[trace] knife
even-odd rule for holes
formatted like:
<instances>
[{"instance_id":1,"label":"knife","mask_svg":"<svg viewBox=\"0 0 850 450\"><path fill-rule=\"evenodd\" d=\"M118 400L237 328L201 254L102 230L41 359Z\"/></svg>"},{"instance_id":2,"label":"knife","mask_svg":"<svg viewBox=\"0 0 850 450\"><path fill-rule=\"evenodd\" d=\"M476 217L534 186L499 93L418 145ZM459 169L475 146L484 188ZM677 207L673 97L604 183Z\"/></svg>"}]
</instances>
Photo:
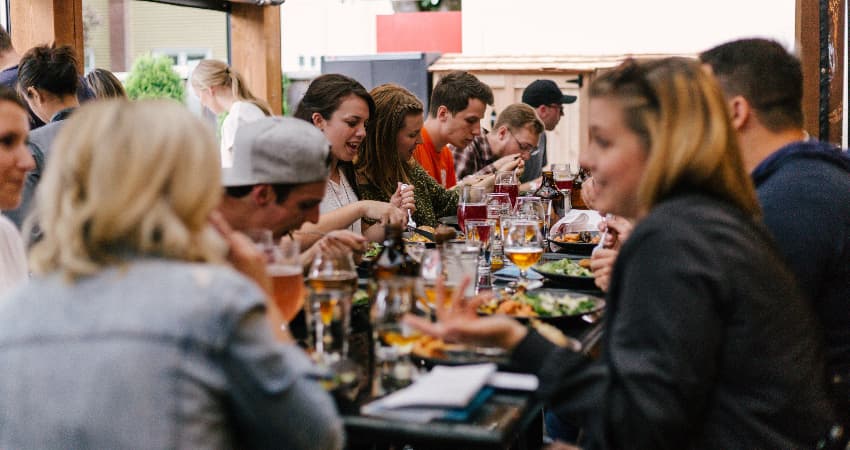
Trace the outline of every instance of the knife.
<instances>
[{"instance_id":1,"label":"knife","mask_svg":"<svg viewBox=\"0 0 850 450\"><path fill-rule=\"evenodd\" d=\"M407 230L420 235L428 239L433 242L435 242L434 234L430 232L426 231L420 229L415 227L407 226Z\"/></svg>"}]
</instances>

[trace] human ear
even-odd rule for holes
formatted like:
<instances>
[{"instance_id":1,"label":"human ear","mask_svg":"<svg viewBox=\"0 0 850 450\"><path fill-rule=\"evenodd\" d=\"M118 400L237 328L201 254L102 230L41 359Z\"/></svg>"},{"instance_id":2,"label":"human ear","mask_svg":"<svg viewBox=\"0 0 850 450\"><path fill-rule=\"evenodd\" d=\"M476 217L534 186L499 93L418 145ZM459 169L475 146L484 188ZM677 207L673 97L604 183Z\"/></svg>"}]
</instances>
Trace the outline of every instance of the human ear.
<instances>
[{"instance_id":1,"label":"human ear","mask_svg":"<svg viewBox=\"0 0 850 450\"><path fill-rule=\"evenodd\" d=\"M253 188L250 194L255 203L259 206L265 206L274 202L276 198L273 190L270 185L266 184L261 184L253 187Z\"/></svg>"},{"instance_id":2,"label":"human ear","mask_svg":"<svg viewBox=\"0 0 850 450\"><path fill-rule=\"evenodd\" d=\"M325 122L326 122L324 118L320 113L316 112L311 115L311 120L314 126L315 126L323 131L324 131Z\"/></svg>"},{"instance_id":3,"label":"human ear","mask_svg":"<svg viewBox=\"0 0 850 450\"><path fill-rule=\"evenodd\" d=\"M743 97L739 95L729 100L730 115L731 123L736 130L742 129L749 119L752 112L752 109L748 101Z\"/></svg>"}]
</instances>

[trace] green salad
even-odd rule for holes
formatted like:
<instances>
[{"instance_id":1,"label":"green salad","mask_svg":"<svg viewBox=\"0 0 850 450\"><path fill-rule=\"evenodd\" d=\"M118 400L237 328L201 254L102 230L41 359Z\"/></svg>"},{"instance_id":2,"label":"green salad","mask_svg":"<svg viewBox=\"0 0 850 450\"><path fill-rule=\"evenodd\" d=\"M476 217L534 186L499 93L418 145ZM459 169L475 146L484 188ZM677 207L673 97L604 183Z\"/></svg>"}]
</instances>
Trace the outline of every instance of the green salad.
<instances>
[{"instance_id":1,"label":"green salad","mask_svg":"<svg viewBox=\"0 0 850 450\"><path fill-rule=\"evenodd\" d=\"M492 299L479 306L479 312L486 314L504 314L523 317L552 317L581 315L597 309L597 301L590 296L565 293L543 292L519 292Z\"/></svg>"},{"instance_id":2,"label":"green salad","mask_svg":"<svg viewBox=\"0 0 850 450\"><path fill-rule=\"evenodd\" d=\"M557 275L561 275L577 277L592 277L593 275L590 269L581 266L575 261L568 258L548 262L539 265L535 268L539 268L541 272L550 273Z\"/></svg>"},{"instance_id":3,"label":"green salad","mask_svg":"<svg viewBox=\"0 0 850 450\"><path fill-rule=\"evenodd\" d=\"M364 258L370 259L376 257L380 252L382 248L382 245L376 242L371 242L368 247L364 254Z\"/></svg>"}]
</instances>

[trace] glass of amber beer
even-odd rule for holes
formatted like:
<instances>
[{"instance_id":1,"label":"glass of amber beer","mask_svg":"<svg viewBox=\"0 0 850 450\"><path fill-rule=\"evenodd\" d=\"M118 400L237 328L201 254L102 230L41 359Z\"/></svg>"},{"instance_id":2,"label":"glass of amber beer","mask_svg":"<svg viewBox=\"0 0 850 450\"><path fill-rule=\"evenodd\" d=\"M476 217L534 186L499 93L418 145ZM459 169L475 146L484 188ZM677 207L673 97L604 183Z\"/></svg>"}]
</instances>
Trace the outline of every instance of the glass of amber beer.
<instances>
[{"instance_id":1,"label":"glass of amber beer","mask_svg":"<svg viewBox=\"0 0 850 450\"><path fill-rule=\"evenodd\" d=\"M292 240L282 240L277 246L273 245L265 250L267 257L267 274L271 280L273 298L284 319L288 322L292 321L303 306L304 300L304 284L301 264L299 242Z\"/></svg>"},{"instance_id":2,"label":"glass of amber beer","mask_svg":"<svg viewBox=\"0 0 850 450\"><path fill-rule=\"evenodd\" d=\"M313 356L317 363L328 366L334 365L347 357L347 352L351 303L353 295L357 287L357 273L350 252L326 251L318 253L314 259L308 272L307 283L309 290L309 298L306 310L308 326L312 343Z\"/></svg>"},{"instance_id":3,"label":"glass of amber beer","mask_svg":"<svg viewBox=\"0 0 850 450\"><path fill-rule=\"evenodd\" d=\"M517 219L519 220L512 220L504 238L504 254L519 268L520 276L519 282L522 284L527 284L527 270L541 259L543 252L543 240L538 220Z\"/></svg>"}]
</instances>

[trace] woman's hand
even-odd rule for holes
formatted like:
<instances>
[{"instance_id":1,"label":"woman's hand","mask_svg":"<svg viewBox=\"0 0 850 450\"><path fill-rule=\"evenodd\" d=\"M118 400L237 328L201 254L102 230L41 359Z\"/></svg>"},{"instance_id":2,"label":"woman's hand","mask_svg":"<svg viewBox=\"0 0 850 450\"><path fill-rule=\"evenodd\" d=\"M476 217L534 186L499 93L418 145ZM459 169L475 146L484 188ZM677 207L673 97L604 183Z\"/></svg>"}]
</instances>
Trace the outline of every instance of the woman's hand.
<instances>
[{"instance_id":1,"label":"woman's hand","mask_svg":"<svg viewBox=\"0 0 850 450\"><path fill-rule=\"evenodd\" d=\"M390 203L397 208L405 211L408 210L412 213L416 211L414 190L416 188L412 185L407 185L399 182L396 191L390 199Z\"/></svg>"},{"instance_id":2,"label":"woman's hand","mask_svg":"<svg viewBox=\"0 0 850 450\"><path fill-rule=\"evenodd\" d=\"M619 250L630 234L634 226L631 221L620 216L612 216L603 221L599 221L599 231L607 231L606 238L606 242L602 245L607 248Z\"/></svg>"},{"instance_id":3,"label":"woman's hand","mask_svg":"<svg viewBox=\"0 0 850 450\"><path fill-rule=\"evenodd\" d=\"M389 203L369 200L361 200L360 203L362 207L361 213L361 217L365 217L370 219L379 221L382 223L405 224L407 220L407 213L401 209L396 207Z\"/></svg>"},{"instance_id":4,"label":"woman's hand","mask_svg":"<svg viewBox=\"0 0 850 450\"><path fill-rule=\"evenodd\" d=\"M593 274L596 286L604 292L608 292L612 270L619 251L614 249L602 248L594 252L591 258L590 268Z\"/></svg>"},{"instance_id":5,"label":"woman's hand","mask_svg":"<svg viewBox=\"0 0 850 450\"><path fill-rule=\"evenodd\" d=\"M527 328L515 320L503 315L496 315L482 318L477 315L477 307L489 296L478 296L469 300L464 299L463 292L470 281L468 277L454 291L449 302L441 301L446 298L443 280L439 279L436 287L437 293L436 308L437 322L433 323L426 318L410 315L405 316L405 322L423 332L450 342L468 343L486 346L494 346L510 350L514 348L527 334Z\"/></svg>"}]
</instances>

